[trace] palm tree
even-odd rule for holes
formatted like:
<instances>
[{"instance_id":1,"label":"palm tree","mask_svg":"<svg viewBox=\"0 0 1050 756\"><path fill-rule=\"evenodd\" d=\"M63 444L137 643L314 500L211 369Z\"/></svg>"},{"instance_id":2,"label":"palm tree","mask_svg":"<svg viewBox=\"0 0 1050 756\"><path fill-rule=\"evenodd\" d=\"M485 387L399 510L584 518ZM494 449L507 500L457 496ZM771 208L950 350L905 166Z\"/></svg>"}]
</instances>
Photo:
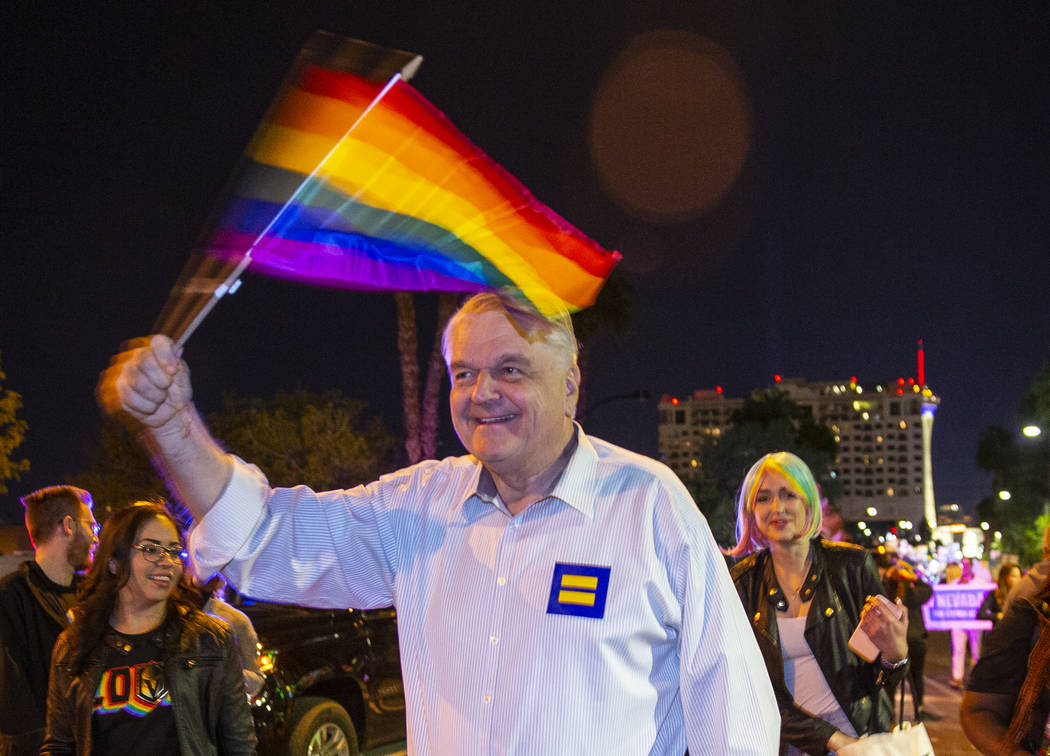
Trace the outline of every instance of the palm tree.
<instances>
[{"instance_id":1,"label":"palm tree","mask_svg":"<svg viewBox=\"0 0 1050 756\"><path fill-rule=\"evenodd\" d=\"M609 331L620 337L625 335L632 320L635 298L635 290L623 273L617 267L608 278L592 306L574 314L572 320L579 347L579 356L578 360L582 378L579 398L577 406L582 412L587 406L585 399L585 389L588 375L589 347L595 337L604 331Z\"/></svg>"},{"instance_id":2,"label":"palm tree","mask_svg":"<svg viewBox=\"0 0 1050 756\"><path fill-rule=\"evenodd\" d=\"M396 292L394 296L397 309L398 333L398 345L402 378L402 398L405 433L405 449L409 464L436 457L440 394L445 368L441 348L441 338L445 325L455 309L457 297L454 293L443 292L438 295L436 327L426 367L425 383L422 396L420 392L421 377L420 373L418 327L414 297L410 292Z\"/></svg>"}]
</instances>

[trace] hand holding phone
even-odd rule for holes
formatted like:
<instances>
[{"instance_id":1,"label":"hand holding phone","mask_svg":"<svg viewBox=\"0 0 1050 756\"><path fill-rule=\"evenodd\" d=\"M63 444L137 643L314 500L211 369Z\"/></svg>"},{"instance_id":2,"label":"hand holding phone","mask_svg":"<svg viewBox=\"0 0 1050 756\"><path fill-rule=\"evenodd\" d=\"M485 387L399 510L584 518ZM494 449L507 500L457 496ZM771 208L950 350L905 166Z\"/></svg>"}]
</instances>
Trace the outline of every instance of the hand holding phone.
<instances>
[{"instance_id":1,"label":"hand holding phone","mask_svg":"<svg viewBox=\"0 0 1050 756\"><path fill-rule=\"evenodd\" d=\"M873 662L879 657L880 650L863 629L859 623L848 642L848 647L866 661ZM887 611L894 617L899 620L904 612L903 606L896 604L881 594L875 597L881 610Z\"/></svg>"}]
</instances>

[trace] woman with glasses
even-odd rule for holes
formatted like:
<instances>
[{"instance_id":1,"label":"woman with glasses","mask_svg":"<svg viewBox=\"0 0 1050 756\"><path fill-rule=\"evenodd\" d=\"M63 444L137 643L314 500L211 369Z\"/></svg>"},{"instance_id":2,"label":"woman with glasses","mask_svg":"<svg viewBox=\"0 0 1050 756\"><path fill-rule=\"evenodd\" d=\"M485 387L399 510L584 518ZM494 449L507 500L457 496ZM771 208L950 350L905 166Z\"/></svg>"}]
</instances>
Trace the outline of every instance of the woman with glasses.
<instances>
[{"instance_id":1,"label":"woman with glasses","mask_svg":"<svg viewBox=\"0 0 1050 756\"><path fill-rule=\"evenodd\" d=\"M162 504L137 503L115 514L106 522L91 570L80 591L72 625L59 637L52 659L47 718L47 735L41 754L101 754L147 752L153 754L254 754L256 741L235 642L228 626L198 611L196 595L184 570L186 554L176 521Z\"/></svg>"}]
</instances>

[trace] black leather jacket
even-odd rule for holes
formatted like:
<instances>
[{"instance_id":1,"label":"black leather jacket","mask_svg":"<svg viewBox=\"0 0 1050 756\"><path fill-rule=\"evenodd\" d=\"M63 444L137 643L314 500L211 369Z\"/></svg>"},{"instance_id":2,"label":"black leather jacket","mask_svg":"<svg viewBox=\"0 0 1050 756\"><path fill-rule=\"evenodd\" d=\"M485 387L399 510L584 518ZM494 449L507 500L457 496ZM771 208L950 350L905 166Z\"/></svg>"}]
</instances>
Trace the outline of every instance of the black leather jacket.
<instances>
[{"instance_id":1,"label":"black leather jacket","mask_svg":"<svg viewBox=\"0 0 1050 756\"><path fill-rule=\"evenodd\" d=\"M229 626L196 610L172 616L156 631L163 650L165 674L170 691L180 749L182 754L254 754L256 745L253 721L244 688L239 655ZM105 657L105 645L120 649L120 636L108 632L100 645L91 652L80 675L73 677L71 667L72 657L67 630L59 638L53 656L48 698L47 734L41 754L73 754L91 756L92 711Z\"/></svg>"},{"instance_id":2,"label":"black leather jacket","mask_svg":"<svg viewBox=\"0 0 1050 756\"><path fill-rule=\"evenodd\" d=\"M885 594L871 555L858 546L836 543L817 538L812 543L812 563L800 594L803 601L811 601L804 634L833 694L859 735L869 731L873 700L878 702L875 731L889 731L891 723L891 704L881 686L904 677L907 665L891 673L884 672L880 664L867 662L848 649L848 640L859 622L860 612L868 595ZM777 607L787 609L787 600L775 577L772 559L768 549L747 556L732 568L731 573L752 625L777 697L781 715L781 753L790 744L809 754L825 754L827 741L835 732L834 726L797 708L786 686L776 616Z\"/></svg>"}]
</instances>

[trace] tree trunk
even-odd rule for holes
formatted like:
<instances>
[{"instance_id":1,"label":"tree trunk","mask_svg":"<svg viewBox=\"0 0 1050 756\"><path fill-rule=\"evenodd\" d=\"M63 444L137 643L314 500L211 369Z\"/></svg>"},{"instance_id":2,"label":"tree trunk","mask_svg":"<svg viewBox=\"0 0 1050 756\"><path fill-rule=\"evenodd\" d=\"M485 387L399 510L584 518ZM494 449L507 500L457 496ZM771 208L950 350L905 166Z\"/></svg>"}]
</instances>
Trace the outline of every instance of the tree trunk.
<instances>
[{"instance_id":1,"label":"tree trunk","mask_svg":"<svg viewBox=\"0 0 1050 756\"><path fill-rule=\"evenodd\" d=\"M422 405L420 439L423 459L434 459L437 455L437 435L439 423L439 408L442 377L447 373L441 348L443 332L448 321L455 310L457 299L456 294L444 292L439 295L437 325L427 369L425 388Z\"/></svg>"},{"instance_id":2,"label":"tree trunk","mask_svg":"<svg viewBox=\"0 0 1050 756\"><path fill-rule=\"evenodd\" d=\"M394 296L397 307L398 325L398 344L402 377L402 390L405 439L405 447L409 464L414 464L423 458L420 438L419 369L417 330L414 303L410 292L396 292Z\"/></svg>"}]
</instances>

